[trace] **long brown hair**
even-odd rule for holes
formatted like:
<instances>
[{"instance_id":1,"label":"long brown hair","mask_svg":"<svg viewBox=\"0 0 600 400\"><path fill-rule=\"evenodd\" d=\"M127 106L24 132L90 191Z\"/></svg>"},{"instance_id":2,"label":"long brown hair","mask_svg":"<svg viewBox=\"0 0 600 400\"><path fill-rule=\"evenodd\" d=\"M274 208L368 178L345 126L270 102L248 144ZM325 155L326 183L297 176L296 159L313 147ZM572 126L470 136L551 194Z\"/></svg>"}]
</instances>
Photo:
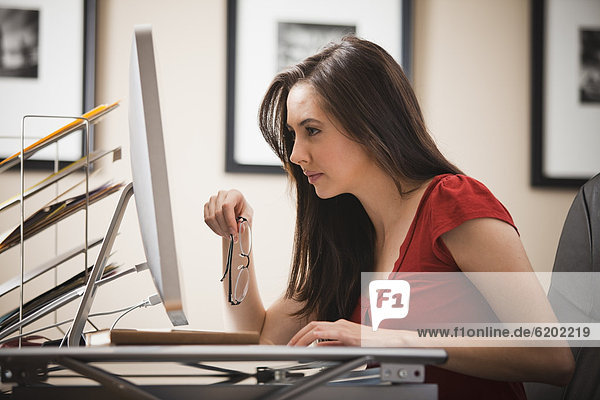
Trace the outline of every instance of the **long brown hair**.
<instances>
[{"instance_id":1,"label":"long brown hair","mask_svg":"<svg viewBox=\"0 0 600 400\"><path fill-rule=\"evenodd\" d=\"M318 53L278 74L269 87L259 110L259 125L264 138L281 160L296 190L297 200L297 212L292 265L286 296L304 304L297 315L303 317L314 315L321 320L333 320L350 317L360 296L360 273L372 271L374 267L375 230L360 202L352 194L343 194L330 199L320 199L299 166L289 161L295 140L287 128L287 97L292 87L298 82L309 83L320 96L320 105L373 157L380 168L393 178L400 193L407 193L400 183L408 181L421 182L440 174L462 172L441 154L427 130L414 92L400 65L383 49L374 43L347 35L338 43L333 43Z\"/></svg>"}]
</instances>

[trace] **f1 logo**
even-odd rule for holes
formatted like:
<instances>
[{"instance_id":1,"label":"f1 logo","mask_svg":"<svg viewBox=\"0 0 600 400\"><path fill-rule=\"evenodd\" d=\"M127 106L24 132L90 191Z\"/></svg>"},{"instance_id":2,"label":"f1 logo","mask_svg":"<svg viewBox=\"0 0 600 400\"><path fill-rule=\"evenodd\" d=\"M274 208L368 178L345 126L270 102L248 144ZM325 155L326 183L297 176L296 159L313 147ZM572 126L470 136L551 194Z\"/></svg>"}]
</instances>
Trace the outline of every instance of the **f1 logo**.
<instances>
[{"instance_id":1,"label":"f1 logo","mask_svg":"<svg viewBox=\"0 0 600 400\"><path fill-rule=\"evenodd\" d=\"M376 280L369 283L369 295L372 320L372 325L373 331L377 331L380 324L383 320L390 319L401 319L406 317L409 311L410 289L410 285L407 281L401 280Z\"/></svg>"}]
</instances>

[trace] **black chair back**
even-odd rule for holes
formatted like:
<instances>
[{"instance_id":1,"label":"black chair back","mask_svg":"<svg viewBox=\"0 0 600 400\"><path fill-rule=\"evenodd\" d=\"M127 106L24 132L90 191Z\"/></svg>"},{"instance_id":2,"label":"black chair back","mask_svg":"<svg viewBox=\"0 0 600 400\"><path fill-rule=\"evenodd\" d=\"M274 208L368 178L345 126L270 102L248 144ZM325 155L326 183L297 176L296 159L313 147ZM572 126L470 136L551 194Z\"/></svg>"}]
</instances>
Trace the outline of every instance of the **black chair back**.
<instances>
[{"instance_id":1,"label":"black chair back","mask_svg":"<svg viewBox=\"0 0 600 400\"><path fill-rule=\"evenodd\" d=\"M596 323L600 322L600 280L596 276L600 271L600 173L581 187L572 204L567 216L561 235L556 255L548 297L558 319L561 323L576 322ZM529 400L542 399L546 400L557 399L565 400L578 399L600 399L600 347L579 347L574 344L571 348L576 363L573 378L567 386L559 387L535 383L526 383L525 387ZM581 274L569 276L568 272L577 272Z\"/></svg>"}]
</instances>

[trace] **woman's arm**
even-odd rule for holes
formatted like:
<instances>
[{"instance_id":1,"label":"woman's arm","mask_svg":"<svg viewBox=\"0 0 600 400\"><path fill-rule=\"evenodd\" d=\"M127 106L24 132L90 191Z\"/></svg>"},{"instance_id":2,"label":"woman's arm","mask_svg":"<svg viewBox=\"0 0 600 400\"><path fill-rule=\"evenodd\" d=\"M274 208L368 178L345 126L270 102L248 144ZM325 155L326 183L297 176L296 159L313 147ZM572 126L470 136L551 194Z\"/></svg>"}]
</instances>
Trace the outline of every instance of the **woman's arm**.
<instances>
[{"instance_id":1,"label":"woman's arm","mask_svg":"<svg viewBox=\"0 0 600 400\"><path fill-rule=\"evenodd\" d=\"M445 367L451 370L471 375L495 379L543 381L554 384L567 384L574 369L574 361L570 350L565 341L565 347L486 347L448 348L449 359ZM475 272L528 272L523 279L531 279L533 271L519 237L513 227L499 219L481 218L468 221L456 228L442 235L442 239L459 267L464 273ZM507 297L497 296L498 290L492 290L484 284L474 282L501 320L515 320L533 322L547 321L552 323L556 320L541 286L535 281L527 285L528 293L524 293L524 302L512 300L507 308ZM511 307L515 304L521 304L521 308ZM513 295L518 296L519 292L513 291ZM530 314L535 309L535 315Z\"/></svg>"},{"instance_id":2,"label":"woman's arm","mask_svg":"<svg viewBox=\"0 0 600 400\"><path fill-rule=\"evenodd\" d=\"M468 339L452 339L454 343L465 347L445 347L449 355L448 362L441 367L457 372L483 378L510 381L537 381L560 385L568 383L574 368L574 362L570 349L566 347L496 347L468 346L474 342ZM529 279L533 276L531 267L516 231L509 224L493 219L476 219L467 222L443 235L442 240L463 272L498 272L530 272L523 275L523 279ZM299 330L290 341L290 345L305 346L319 339L334 340L321 343L321 345L340 345L386 347L427 347L428 343L433 347L439 347L439 341L419 338L416 332L383 329L373 332L371 328L344 320L334 322L314 321ZM501 320L505 317L511 320L516 317L521 321L556 321L543 291L536 280L527 285L529 292L523 294L528 304L516 310L507 308L505 303L506 297L498 296L495 288L486 287L486 281L480 280L474 283L486 298ZM534 309L536 315L528 315Z\"/></svg>"},{"instance_id":3,"label":"woman's arm","mask_svg":"<svg viewBox=\"0 0 600 400\"><path fill-rule=\"evenodd\" d=\"M247 294L243 301L237 305L226 303L227 311L227 318L230 326L236 330L255 331L260 333L260 344L276 344L283 345L287 343L294 334L308 322L292 315L301 308L296 301L282 297L277 300L266 310L263 305L257 283L252 252L250 256L249 273L250 280ZM234 273L234 282L237 271L236 266L246 262L240 255L239 240L234 246L234 256L232 262ZM223 271L224 273L229 243L229 239L223 238ZM227 279L224 279L223 296L228 296L228 290Z\"/></svg>"},{"instance_id":4,"label":"woman's arm","mask_svg":"<svg viewBox=\"0 0 600 400\"><path fill-rule=\"evenodd\" d=\"M280 298L269 309L265 310L258 288L255 271L253 252L251 250L248 270L249 276L248 292L242 302L237 305L231 305L227 302L227 323L236 330L256 331L260 333L260 342L267 344L284 344L307 322L293 316L294 312L300 309L298 303L290 299ZM233 291L238 271L237 266L246 264L246 258L241 256L240 239L247 242L249 232L242 232L242 238L239 237L237 217L245 217L251 229L253 218L253 210L242 194L236 190L219 191L217 195L211 197L204 207L204 218L207 225L217 234L222 237L223 261L223 273L225 272L231 234L234 238L234 244L232 260L232 269ZM223 296L228 297L228 276L223 281Z\"/></svg>"},{"instance_id":5,"label":"woman's arm","mask_svg":"<svg viewBox=\"0 0 600 400\"><path fill-rule=\"evenodd\" d=\"M270 306L266 313L265 321L261 335L261 343L267 344L286 345L294 335L298 331L310 321L307 319L302 319L292 315L301 309L300 304L292 299L287 299L283 296Z\"/></svg>"}]
</instances>

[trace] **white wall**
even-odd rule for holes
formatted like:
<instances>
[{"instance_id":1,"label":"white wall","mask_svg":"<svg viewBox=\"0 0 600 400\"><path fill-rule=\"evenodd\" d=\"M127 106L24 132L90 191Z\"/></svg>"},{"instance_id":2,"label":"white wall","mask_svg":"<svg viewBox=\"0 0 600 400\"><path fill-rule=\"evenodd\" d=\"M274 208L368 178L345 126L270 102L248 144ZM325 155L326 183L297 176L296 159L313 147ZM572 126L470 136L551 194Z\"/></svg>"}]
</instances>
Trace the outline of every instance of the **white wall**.
<instances>
[{"instance_id":1,"label":"white wall","mask_svg":"<svg viewBox=\"0 0 600 400\"><path fill-rule=\"evenodd\" d=\"M519 228L523 242L535 270L550 271L563 222L575 194L574 190L533 189L529 184L530 164L530 18L529 1L519 0L496 1L492 0L417 0L415 28L415 87L430 129L443 151L467 173L483 181L509 209Z\"/></svg>"},{"instance_id":2,"label":"white wall","mask_svg":"<svg viewBox=\"0 0 600 400\"><path fill-rule=\"evenodd\" d=\"M104 167L103 177L129 180L127 103L129 54L133 25L141 23L153 24L161 85L161 96L171 191L180 260L183 269L188 315L193 328L222 329L224 300L218 281L220 277L220 242L203 223L203 203L219 189L238 188L244 192L255 209L254 249L257 272L265 303L271 303L284 289L290 260L294 213L285 178L281 176L230 174L224 173L225 133L226 1L99 0L98 8L96 103L106 103L120 99L123 105L98 125L96 147L124 146L124 160ZM431 131L445 154L469 174L485 182L510 210L518 225L526 248L535 270L550 271L563 220L575 191L532 189L529 185L529 2L522 0L416 0L414 84ZM154 293L148 273L122 279L99 291L94 309L103 310L128 306ZM131 205L114 248L118 250L114 258L129 265L144 261L136 222L135 208ZM161 307L135 312L123 320L123 326L169 327ZM95 233L105 231L116 197L93 208ZM3 174L0 195L4 198L18 186L18 175ZM15 251L0 259L0 281L15 273L4 267L19 261ZM73 314L72 307L61 312L59 319ZM5 299L0 299L0 311L11 306ZM43 252L36 251L30 260L43 259ZM73 236L67 225L59 236ZM1 218L0 227L9 226Z\"/></svg>"},{"instance_id":3,"label":"white wall","mask_svg":"<svg viewBox=\"0 0 600 400\"><path fill-rule=\"evenodd\" d=\"M120 144L128 148L127 102L129 54L133 25L143 23L152 23L159 68L159 81L171 193L180 262L183 269L188 313L192 325L217 329L222 327L222 309L224 297L220 288L221 254L221 242L203 222L203 204L220 189L238 188L247 196L255 211L254 238L253 247L258 278L263 289L265 302L272 302L284 289L289 265L293 230L293 208L284 176L240 175L224 173L225 135L226 1L180 1L167 3L157 1L100 1L98 10L97 101L102 102L123 99L123 107L105 120L98 136L98 146L105 148ZM130 180L128 151L124 150L125 158L115 172Z\"/></svg>"}]
</instances>

